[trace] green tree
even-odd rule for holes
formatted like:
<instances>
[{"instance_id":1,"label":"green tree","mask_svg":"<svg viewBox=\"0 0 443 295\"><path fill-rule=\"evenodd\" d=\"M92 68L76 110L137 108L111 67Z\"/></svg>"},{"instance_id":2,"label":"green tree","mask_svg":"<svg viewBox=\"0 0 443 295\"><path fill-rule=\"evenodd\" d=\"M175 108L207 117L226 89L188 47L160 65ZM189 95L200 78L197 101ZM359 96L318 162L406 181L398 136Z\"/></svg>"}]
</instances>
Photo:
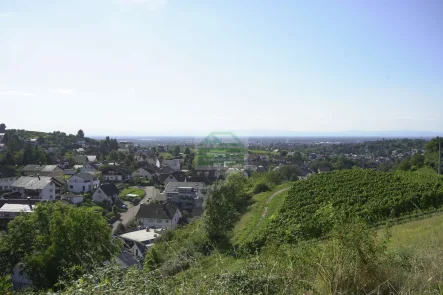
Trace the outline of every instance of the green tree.
<instances>
[{"instance_id":1,"label":"green tree","mask_svg":"<svg viewBox=\"0 0 443 295\"><path fill-rule=\"evenodd\" d=\"M189 147L186 147L184 154L189 155L191 153Z\"/></svg>"},{"instance_id":2,"label":"green tree","mask_svg":"<svg viewBox=\"0 0 443 295\"><path fill-rule=\"evenodd\" d=\"M6 129L6 125L3 123L1 123L0 126L0 133L5 133Z\"/></svg>"},{"instance_id":3,"label":"green tree","mask_svg":"<svg viewBox=\"0 0 443 295\"><path fill-rule=\"evenodd\" d=\"M129 167L133 165L135 160L133 155L129 154L126 157L125 161L125 165Z\"/></svg>"},{"instance_id":4,"label":"green tree","mask_svg":"<svg viewBox=\"0 0 443 295\"><path fill-rule=\"evenodd\" d=\"M173 153L174 156L178 156L180 153L180 147L179 146L175 146Z\"/></svg>"},{"instance_id":5,"label":"green tree","mask_svg":"<svg viewBox=\"0 0 443 295\"><path fill-rule=\"evenodd\" d=\"M120 162L124 162L126 158L126 154L124 152L120 151L118 151L118 159Z\"/></svg>"},{"instance_id":6,"label":"green tree","mask_svg":"<svg viewBox=\"0 0 443 295\"><path fill-rule=\"evenodd\" d=\"M13 153L9 150L7 150L4 156L3 161L3 165L15 165L15 161Z\"/></svg>"},{"instance_id":7,"label":"green tree","mask_svg":"<svg viewBox=\"0 0 443 295\"><path fill-rule=\"evenodd\" d=\"M109 155L108 159L113 162L115 162L119 160L119 155L117 151L116 150L112 150L110 154Z\"/></svg>"},{"instance_id":8,"label":"green tree","mask_svg":"<svg viewBox=\"0 0 443 295\"><path fill-rule=\"evenodd\" d=\"M285 180L291 180L291 179L294 174L296 179L299 174L300 174L298 169L297 168L297 167L290 165L283 165L285 166L281 166L279 170L281 177Z\"/></svg>"},{"instance_id":9,"label":"green tree","mask_svg":"<svg viewBox=\"0 0 443 295\"><path fill-rule=\"evenodd\" d=\"M205 231L210 240L216 243L221 242L227 239L228 234L233 228L238 217L245 207L248 196L245 190L246 186L246 179L242 173L234 173L229 175L224 183L217 182L211 186L206 200L205 201L205 211L203 219Z\"/></svg>"},{"instance_id":10,"label":"green tree","mask_svg":"<svg viewBox=\"0 0 443 295\"><path fill-rule=\"evenodd\" d=\"M75 207L57 202L53 203L39 203L33 213L20 215L10 222L8 226L8 233L0 238L0 260L2 273L10 273L12 267L19 262L23 263L23 271L33 281L33 285L38 288L48 288L53 287L64 272L75 268L79 275L109 260L119 251L119 247L111 237L111 229L103 217L91 208L83 207Z\"/></svg>"},{"instance_id":11,"label":"green tree","mask_svg":"<svg viewBox=\"0 0 443 295\"><path fill-rule=\"evenodd\" d=\"M37 139L38 144L41 145L45 142L45 140L43 136L39 136Z\"/></svg>"},{"instance_id":12,"label":"green tree","mask_svg":"<svg viewBox=\"0 0 443 295\"><path fill-rule=\"evenodd\" d=\"M0 294L8 295L12 294L13 287L12 285L11 278L8 274L7 276L0 276Z\"/></svg>"},{"instance_id":13,"label":"green tree","mask_svg":"<svg viewBox=\"0 0 443 295\"><path fill-rule=\"evenodd\" d=\"M77 137L80 138L84 138L84 134L83 130L80 129L77 133Z\"/></svg>"},{"instance_id":14,"label":"green tree","mask_svg":"<svg viewBox=\"0 0 443 295\"><path fill-rule=\"evenodd\" d=\"M116 205L113 205L112 210L112 211L115 217L116 216L118 215L118 209Z\"/></svg>"}]
</instances>

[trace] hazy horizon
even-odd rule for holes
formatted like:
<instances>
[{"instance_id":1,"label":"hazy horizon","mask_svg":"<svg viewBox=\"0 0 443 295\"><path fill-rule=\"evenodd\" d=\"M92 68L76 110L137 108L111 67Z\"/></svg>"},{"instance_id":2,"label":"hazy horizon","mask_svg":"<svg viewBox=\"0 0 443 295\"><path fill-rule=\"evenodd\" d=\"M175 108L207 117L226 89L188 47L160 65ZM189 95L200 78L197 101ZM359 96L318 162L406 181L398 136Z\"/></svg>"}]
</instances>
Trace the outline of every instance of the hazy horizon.
<instances>
[{"instance_id":1,"label":"hazy horizon","mask_svg":"<svg viewBox=\"0 0 443 295\"><path fill-rule=\"evenodd\" d=\"M7 0L0 3L0 95L1 120L10 128L49 131L58 130L74 134L81 128L88 135L110 135L207 133L216 130L275 132L332 133L359 130L370 133L408 130L412 132L443 132L443 78L443 0L342 1L216 1L138 0L54 1Z\"/></svg>"}]
</instances>

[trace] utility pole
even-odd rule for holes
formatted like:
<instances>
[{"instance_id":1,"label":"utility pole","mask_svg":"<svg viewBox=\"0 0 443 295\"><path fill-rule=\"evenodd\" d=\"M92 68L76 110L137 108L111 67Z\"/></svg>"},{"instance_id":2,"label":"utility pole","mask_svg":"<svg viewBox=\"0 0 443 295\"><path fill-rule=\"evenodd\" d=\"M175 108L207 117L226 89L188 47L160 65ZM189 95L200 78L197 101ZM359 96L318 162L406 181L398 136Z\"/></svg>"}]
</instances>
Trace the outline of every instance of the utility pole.
<instances>
[{"instance_id":1,"label":"utility pole","mask_svg":"<svg viewBox=\"0 0 443 295\"><path fill-rule=\"evenodd\" d=\"M438 138L439 142L439 151L438 166L438 175L441 175L441 142L440 138Z\"/></svg>"}]
</instances>

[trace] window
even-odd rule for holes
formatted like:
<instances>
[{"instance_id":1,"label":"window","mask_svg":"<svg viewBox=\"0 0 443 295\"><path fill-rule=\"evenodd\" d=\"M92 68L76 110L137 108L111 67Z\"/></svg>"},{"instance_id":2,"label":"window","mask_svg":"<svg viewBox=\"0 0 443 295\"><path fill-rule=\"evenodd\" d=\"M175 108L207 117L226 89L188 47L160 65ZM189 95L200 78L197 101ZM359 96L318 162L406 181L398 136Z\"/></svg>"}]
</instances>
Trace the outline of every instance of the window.
<instances>
[{"instance_id":1,"label":"window","mask_svg":"<svg viewBox=\"0 0 443 295\"><path fill-rule=\"evenodd\" d=\"M157 219L157 223L161 223L163 221L161 219Z\"/></svg>"},{"instance_id":2,"label":"window","mask_svg":"<svg viewBox=\"0 0 443 295\"><path fill-rule=\"evenodd\" d=\"M70 189L73 189L73 185L70 185Z\"/></svg>"},{"instance_id":3,"label":"window","mask_svg":"<svg viewBox=\"0 0 443 295\"><path fill-rule=\"evenodd\" d=\"M49 189L49 192L52 192L53 190L54 189Z\"/></svg>"}]
</instances>

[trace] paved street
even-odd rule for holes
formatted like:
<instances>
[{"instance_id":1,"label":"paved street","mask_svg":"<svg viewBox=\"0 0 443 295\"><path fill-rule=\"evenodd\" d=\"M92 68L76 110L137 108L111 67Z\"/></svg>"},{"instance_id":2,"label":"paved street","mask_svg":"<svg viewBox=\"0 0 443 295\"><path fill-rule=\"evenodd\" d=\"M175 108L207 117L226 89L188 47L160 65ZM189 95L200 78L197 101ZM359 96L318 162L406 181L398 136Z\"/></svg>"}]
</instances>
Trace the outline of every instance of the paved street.
<instances>
[{"instance_id":1,"label":"paved street","mask_svg":"<svg viewBox=\"0 0 443 295\"><path fill-rule=\"evenodd\" d=\"M132 223L135 219L135 217L140 207L140 204L146 203L148 199L152 198L155 196L156 190L154 187L139 187L140 189L144 189L146 193L145 197L142 199L139 205L129 208L128 211L122 214L120 220L115 222L113 225L113 229L112 232L114 233L116 230L119 224L121 223L126 227Z\"/></svg>"}]
</instances>

